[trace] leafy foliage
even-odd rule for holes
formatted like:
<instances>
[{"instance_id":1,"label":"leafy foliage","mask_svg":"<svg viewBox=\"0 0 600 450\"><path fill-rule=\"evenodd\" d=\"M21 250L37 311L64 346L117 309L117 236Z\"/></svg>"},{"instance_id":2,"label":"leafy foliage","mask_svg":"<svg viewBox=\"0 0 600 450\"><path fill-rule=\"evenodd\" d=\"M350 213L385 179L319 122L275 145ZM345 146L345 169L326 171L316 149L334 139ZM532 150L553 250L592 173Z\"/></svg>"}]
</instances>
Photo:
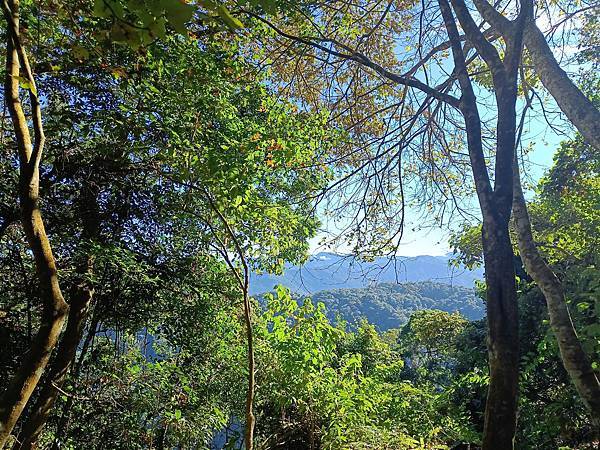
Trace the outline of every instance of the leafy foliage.
<instances>
[{"instance_id":1,"label":"leafy foliage","mask_svg":"<svg viewBox=\"0 0 600 450\"><path fill-rule=\"evenodd\" d=\"M316 302L322 302L327 306L331 319L338 317L350 323L358 323L362 317L374 324L382 331L392 328L398 328L408 322L409 318L414 311L434 308L449 312L459 312L471 320L479 319L485 314L484 304L472 289L433 282L421 282L400 284L382 283L367 288L353 289L340 289L316 293L311 298Z\"/></svg>"},{"instance_id":2,"label":"leafy foliage","mask_svg":"<svg viewBox=\"0 0 600 450\"><path fill-rule=\"evenodd\" d=\"M435 139L444 134L443 151L432 147L426 134L410 142L405 160L396 163L395 132L389 134L380 111L391 111L411 93L395 90L355 68L339 65L337 87L360 81L344 95L352 108L340 111L338 95L321 71L323 54L313 50L291 70L300 47L257 48L247 37L260 35L266 46L276 45L275 34L260 21L239 18L237 13L275 15L294 5L294 14L307 13L290 31L314 32L303 20L309 16L334 29L340 42L364 41L363 52L394 70L406 69L422 49L406 49L407 60L398 60L395 50L409 26L410 4L391 2L384 16L361 16L366 4L353 4L342 10L296 2L255 1L101 0L74 3L24 0L21 5L21 34L35 71L47 137L40 177L43 217L59 266L61 286L72 308L82 287L94 292L73 348L75 355L49 414L38 444L47 448L240 448L248 374L248 353L234 253L239 252L255 273L251 283L284 279L284 271L307 260L308 241L320 229L317 201L334 175L350 174L372 159L362 201L340 188L365 218L348 238L367 248L366 261L377 267L380 253L394 250L395 230L402 229L404 200L417 200L441 222L450 197L471 193L459 133L436 130ZM256 302L252 319L257 363L256 444L269 449L441 449L480 444L487 380L485 305L473 290L432 281L331 290L300 298L282 286ZM600 229L600 164L597 153L577 138L562 145L531 206L537 242L565 287L574 323L596 371L600 363L600 280L598 252ZM591 447L595 432L562 367L539 291L519 272L521 382L519 448ZM4 389L30 348L42 312L32 257L20 227L16 192L19 181L12 129L4 122L0 144L0 335L0 388ZM481 263L480 227L468 227L452 239L460 262L471 270ZM411 277L447 278L447 258L414 258ZM582 55L596 65L597 13L591 10L583 18ZM351 140L380 142L340 159ZM427 106L411 126L428 126L435 108ZM584 86L596 96L598 78L588 74ZM330 269L328 283L365 283L336 276ZM33 90L31 80L19 77L21 90ZM469 285L481 272L468 272L461 282ZM402 124L410 107L389 119ZM398 182L398 170L404 171L407 187ZM323 254L326 259L345 260L341 255ZM291 83L298 72L305 76L301 83ZM486 73L477 80L485 86Z\"/></svg>"},{"instance_id":3,"label":"leafy foliage","mask_svg":"<svg viewBox=\"0 0 600 450\"><path fill-rule=\"evenodd\" d=\"M259 332L270 346L261 351L266 374L261 377L267 403L263 407L274 417L281 417L276 423L266 418L265 422L271 424L273 448L294 448L302 442L313 446L318 442L321 448L338 448L361 449L375 445L379 448L445 448L444 443L472 438L465 419L457 408L456 415L446 415L444 396L427 387L417 387L401 379L400 374L404 364L393 344L382 339L371 324L363 322L355 332L348 332L328 321L324 305L306 301L300 307L290 296L288 291L279 288L275 294L267 295L268 308L263 318L267 327Z\"/></svg>"}]
</instances>

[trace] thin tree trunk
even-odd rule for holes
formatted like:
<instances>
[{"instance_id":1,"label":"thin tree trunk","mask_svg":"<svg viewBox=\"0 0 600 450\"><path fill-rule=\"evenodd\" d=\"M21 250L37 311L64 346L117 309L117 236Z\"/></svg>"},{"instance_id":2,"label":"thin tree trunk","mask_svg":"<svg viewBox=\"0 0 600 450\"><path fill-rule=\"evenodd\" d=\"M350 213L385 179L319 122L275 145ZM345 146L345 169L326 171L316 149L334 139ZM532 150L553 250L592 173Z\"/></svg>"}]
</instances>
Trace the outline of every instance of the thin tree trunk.
<instances>
[{"instance_id":1,"label":"thin tree trunk","mask_svg":"<svg viewBox=\"0 0 600 450\"><path fill-rule=\"evenodd\" d=\"M256 419L253 410L253 406L256 386L255 379L255 365L254 346L252 324L252 307L249 293L250 269L243 250L232 228L225 217L220 211L212 199L211 194L207 190L203 189L204 194L211 207L224 225L226 233L231 239L242 266L243 274L241 275L228 254L228 248L210 224L208 224L215 238L221 246L221 253L226 263L237 280L243 295L244 316L247 340L248 382L248 388L246 397L245 412L246 420L244 436L245 450L252 450L254 447L254 431Z\"/></svg>"},{"instance_id":2,"label":"thin tree trunk","mask_svg":"<svg viewBox=\"0 0 600 450\"><path fill-rule=\"evenodd\" d=\"M527 272L533 279L542 292L546 300L550 321L550 326L556 337L562 361L564 366L584 403L590 412L597 428L600 424L600 382L579 340L567 306L562 285L560 281L542 257L534 241L528 212L521 185L518 167L515 161L513 215L517 236L520 255Z\"/></svg>"},{"instance_id":3,"label":"thin tree trunk","mask_svg":"<svg viewBox=\"0 0 600 450\"><path fill-rule=\"evenodd\" d=\"M78 380L83 366L84 359L96 334L97 329L100 322L100 315L96 310L92 316L92 317L88 332L84 341L77 361L74 366L72 377L74 380ZM70 421L70 415L74 400L74 397L69 397L62 411L60 419L58 423L52 448L59 448L58 443L61 438L65 435Z\"/></svg>"},{"instance_id":4,"label":"thin tree trunk","mask_svg":"<svg viewBox=\"0 0 600 450\"><path fill-rule=\"evenodd\" d=\"M67 374L76 355L77 349L86 320L89 306L93 295L93 289L83 288L71 303L66 327L57 350L57 355L51 365L48 376L26 421L19 436L19 440L13 448L22 450L35 448L40 434L44 427L65 380Z\"/></svg>"},{"instance_id":5,"label":"thin tree trunk","mask_svg":"<svg viewBox=\"0 0 600 450\"><path fill-rule=\"evenodd\" d=\"M77 272L80 278L73 291L66 327L59 344L56 358L51 362L47 377L34 405L30 412L19 436L19 440L13 448L17 450L28 450L36 447L36 442L46 423L76 355L78 346L88 317L88 312L94 293L94 289L90 279L93 272L93 256L86 251L82 261L77 266ZM85 185L78 200L80 215L83 225L83 229L81 237L82 245L86 246L92 241L97 239L99 231L99 210L97 200L98 188L94 185Z\"/></svg>"},{"instance_id":6,"label":"thin tree trunk","mask_svg":"<svg viewBox=\"0 0 600 450\"><path fill-rule=\"evenodd\" d=\"M253 337L251 315L252 313L250 299L248 293L248 274L246 272L244 286L244 314L245 318L247 339L248 359L248 388L246 400L246 415L245 444L246 450L252 450L253 446L255 419L253 412L253 407L255 391L255 363L253 343Z\"/></svg>"},{"instance_id":7,"label":"thin tree trunk","mask_svg":"<svg viewBox=\"0 0 600 450\"><path fill-rule=\"evenodd\" d=\"M524 42L531 56L531 62L542 83L556 101L559 107L588 143L600 150L600 112L575 84L571 80L566 72L561 68L543 34L532 19L526 25L524 32ZM487 0L474 0L475 6L489 24L497 31L501 33L507 33L511 25L510 21L496 10Z\"/></svg>"},{"instance_id":8,"label":"thin tree trunk","mask_svg":"<svg viewBox=\"0 0 600 450\"><path fill-rule=\"evenodd\" d=\"M14 128L19 157L20 174L19 187L19 196L23 228L34 257L43 307L40 327L32 343L30 350L0 399L0 450L4 447L14 427L46 367L52 351L56 345L68 311L68 306L64 300L59 284L56 265L45 229L39 205L39 167L45 141L41 117L41 109L37 96L35 81L25 52L20 43L19 26L19 0L4 0L2 6L7 28L5 98ZM32 143L27 121L19 98L19 79L22 68L29 83L33 125L35 139Z\"/></svg>"}]
</instances>

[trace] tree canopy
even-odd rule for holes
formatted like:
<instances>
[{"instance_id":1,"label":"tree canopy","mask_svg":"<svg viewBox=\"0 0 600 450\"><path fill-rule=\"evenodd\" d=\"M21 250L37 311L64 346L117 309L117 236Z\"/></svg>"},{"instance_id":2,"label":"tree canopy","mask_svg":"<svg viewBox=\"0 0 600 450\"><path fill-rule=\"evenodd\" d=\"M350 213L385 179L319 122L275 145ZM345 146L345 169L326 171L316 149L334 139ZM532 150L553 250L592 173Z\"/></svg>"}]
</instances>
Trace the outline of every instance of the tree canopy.
<instances>
[{"instance_id":1,"label":"tree canopy","mask_svg":"<svg viewBox=\"0 0 600 450\"><path fill-rule=\"evenodd\" d=\"M4 0L0 50L4 57L0 200L0 449L77 448L413 449L479 447L485 450L524 448L594 448L600 436L600 279L599 270L600 200L598 50L600 8L592 2L509 0L489 4L486 0L379 1L179 0ZM375 284L367 288L317 292L307 296L279 285L257 298L251 296L257 275L278 277L307 260L317 238L330 247L342 246L355 261L394 263L411 228L450 227L455 269L483 267L485 276L471 289L434 282ZM541 127L560 136L552 164L540 179L529 163ZM409 224L411 212L418 211L417 224Z\"/></svg>"}]
</instances>

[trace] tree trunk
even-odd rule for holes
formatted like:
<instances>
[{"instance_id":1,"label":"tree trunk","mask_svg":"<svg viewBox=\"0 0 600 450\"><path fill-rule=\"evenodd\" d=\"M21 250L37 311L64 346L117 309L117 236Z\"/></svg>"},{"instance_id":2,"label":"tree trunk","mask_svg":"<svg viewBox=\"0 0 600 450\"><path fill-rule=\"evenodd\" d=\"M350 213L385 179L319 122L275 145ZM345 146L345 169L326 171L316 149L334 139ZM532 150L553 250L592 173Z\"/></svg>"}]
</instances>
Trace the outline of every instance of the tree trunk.
<instances>
[{"instance_id":1,"label":"tree trunk","mask_svg":"<svg viewBox=\"0 0 600 450\"><path fill-rule=\"evenodd\" d=\"M482 55L491 71L495 89L498 115L496 145L495 178L492 190L483 150L481 123L475 94L469 75L457 27L448 0L438 0L440 8L451 45L456 74L461 89L460 110L464 118L468 149L476 189L483 219L482 235L486 283L489 364L490 378L486 404L483 443L483 450L513 450L516 429L519 364L518 311L512 247L508 229L512 200L512 183L516 122L517 70L521 52L520 37L516 34L507 39L507 51L503 62L490 43L486 41L462 0L451 0L454 10L467 37Z\"/></svg>"},{"instance_id":2,"label":"tree trunk","mask_svg":"<svg viewBox=\"0 0 600 450\"><path fill-rule=\"evenodd\" d=\"M253 411L253 407L255 391L255 360L254 356L252 327L251 316L251 307L250 300L248 296L248 286L246 285L244 289L244 313L246 326L248 357L248 388L246 402L246 416L245 439L245 446L246 450L253 450L254 437L255 417Z\"/></svg>"},{"instance_id":3,"label":"tree trunk","mask_svg":"<svg viewBox=\"0 0 600 450\"><path fill-rule=\"evenodd\" d=\"M233 242L235 250L240 260L244 272L241 276L237 268L227 254L227 248L217 234L213 234L222 247L222 254L226 263L238 282L243 295L244 317L247 341L248 386L245 409L245 419L246 421L244 435L245 450L253 450L254 446L254 431L256 419L253 410L256 385L255 380L255 364L254 345L252 325L252 306L249 294L250 270L243 250L233 230L225 217L220 211L212 200L211 195L208 191L203 190L208 202L223 224L227 234Z\"/></svg>"},{"instance_id":4,"label":"tree trunk","mask_svg":"<svg viewBox=\"0 0 600 450\"><path fill-rule=\"evenodd\" d=\"M566 302L564 292L560 281L543 259L533 239L530 220L520 181L520 174L515 162L513 216L517 233L519 252L527 272L533 279L542 292L546 300L550 321L550 326L556 337L563 364L585 405L591 413L593 421L596 427L600 426L600 381L596 375L576 333Z\"/></svg>"},{"instance_id":5,"label":"tree trunk","mask_svg":"<svg viewBox=\"0 0 600 450\"><path fill-rule=\"evenodd\" d=\"M84 341L77 361L74 366L72 376L74 380L78 380L83 366L84 359L89 349L96 334L97 329L100 322L100 315L97 311L92 314L92 318L89 327L88 332ZM57 425L52 448L59 448L59 441L66 433L70 422L71 414L71 409L73 405L74 399L71 395L67 400L66 404L61 412L61 416Z\"/></svg>"},{"instance_id":6,"label":"tree trunk","mask_svg":"<svg viewBox=\"0 0 600 450\"><path fill-rule=\"evenodd\" d=\"M19 187L19 195L22 225L34 258L43 308L40 327L32 343L30 350L0 399L0 450L4 447L14 427L46 367L52 352L57 343L69 307L63 298L59 284L56 265L45 230L39 206L39 166L43 150L44 138L40 107L33 77L26 54L20 43L18 0L9 0L2 5L7 27L5 98L14 128L19 157L20 174ZM19 79L22 67L30 85L30 98L35 139L32 143L27 121L19 98Z\"/></svg>"},{"instance_id":7,"label":"tree trunk","mask_svg":"<svg viewBox=\"0 0 600 450\"><path fill-rule=\"evenodd\" d=\"M488 224L484 222L483 233L487 310L489 363L490 379L485 414L483 448L489 450L494 449L503 450L512 449L514 445L514 437L516 430L519 363L518 332L518 313L512 248L507 227Z\"/></svg>"},{"instance_id":8,"label":"tree trunk","mask_svg":"<svg viewBox=\"0 0 600 450\"><path fill-rule=\"evenodd\" d=\"M78 297L77 295L71 303L66 327L57 350L57 355L51 365L48 376L26 421L19 436L19 441L12 447L16 450L35 449L37 440L47 421L50 413L58 396L72 363L76 355L77 349L86 320L89 306L93 295L93 289L81 288Z\"/></svg>"},{"instance_id":9,"label":"tree trunk","mask_svg":"<svg viewBox=\"0 0 600 450\"><path fill-rule=\"evenodd\" d=\"M492 207L482 208L483 216L482 236L485 270L490 380L486 405L482 449L487 450L509 450L514 448L514 439L517 424L519 367L519 322L513 251L509 231L509 223L512 201L512 181L514 148L516 135L516 79L514 84L505 82L495 83L498 112L497 133L496 143L497 147L495 177L493 196L494 203Z\"/></svg>"},{"instance_id":10,"label":"tree trunk","mask_svg":"<svg viewBox=\"0 0 600 450\"><path fill-rule=\"evenodd\" d=\"M78 282L73 291L66 328L59 344L56 357L52 362L47 376L35 404L31 410L19 436L19 440L13 448L17 450L34 449L40 434L44 427L77 353L78 346L88 317L88 312L94 293L94 288L89 278L93 271L93 256L87 251L77 266ZM92 183L84 185L78 200L79 206L79 214L82 220L83 228L81 237L82 247L97 239L99 231L99 209L97 199L98 187Z\"/></svg>"}]
</instances>

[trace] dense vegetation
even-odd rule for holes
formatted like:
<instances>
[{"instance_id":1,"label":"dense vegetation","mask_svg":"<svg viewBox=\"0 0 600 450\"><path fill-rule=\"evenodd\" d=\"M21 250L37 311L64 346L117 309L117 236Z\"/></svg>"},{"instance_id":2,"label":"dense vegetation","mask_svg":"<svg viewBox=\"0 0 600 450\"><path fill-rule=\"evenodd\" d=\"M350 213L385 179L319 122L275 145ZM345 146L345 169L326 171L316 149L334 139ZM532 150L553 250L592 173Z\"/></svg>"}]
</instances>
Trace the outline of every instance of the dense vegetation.
<instances>
[{"instance_id":1,"label":"dense vegetation","mask_svg":"<svg viewBox=\"0 0 600 450\"><path fill-rule=\"evenodd\" d=\"M330 319L335 319L338 314L342 319L350 323L358 323L362 319L366 319L383 331L393 328L399 328L407 322L414 311L425 309L437 309L452 313L458 312L469 320L479 320L485 315L485 307L483 301L477 297L472 289L463 288L435 282L421 282L397 284L384 283L365 288L345 289L318 292L311 297L314 302L322 303L326 306Z\"/></svg>"},{"instance_id":2,"label":"dense vegetation","mask_svg":"<svg viewBox=\"0 0 600 450\"><path fill-rule=\"evenodd\" d=\"M7 0L2 2L3 112L0 151L0 449L67 448L423 449L480 448L485 450L596 448L600 437L600 127L598 63L599 7L569 0L537 5L532 0L407 2L155 0ZM484 269L485 278L474 291L433 281L321 292L310 298L296 298L285 285L259 300L252 297L255 277L281 277L285 269L307 261L310 240L329 225L329 245L343 245L357 264L395 260L408 225L407 208L423 212L415 227L464 224L451 238L455 268ZM552 129L575 127L555 151L554 164L528 192L525 173L536 107ZM578 79L562 70L553 53L576 42L582 50L569 62L581 71ZM552 100L565 117L552 124ZM537 26L547 19L552 29L546 37Z\"/></svg>"}]
</instances>

